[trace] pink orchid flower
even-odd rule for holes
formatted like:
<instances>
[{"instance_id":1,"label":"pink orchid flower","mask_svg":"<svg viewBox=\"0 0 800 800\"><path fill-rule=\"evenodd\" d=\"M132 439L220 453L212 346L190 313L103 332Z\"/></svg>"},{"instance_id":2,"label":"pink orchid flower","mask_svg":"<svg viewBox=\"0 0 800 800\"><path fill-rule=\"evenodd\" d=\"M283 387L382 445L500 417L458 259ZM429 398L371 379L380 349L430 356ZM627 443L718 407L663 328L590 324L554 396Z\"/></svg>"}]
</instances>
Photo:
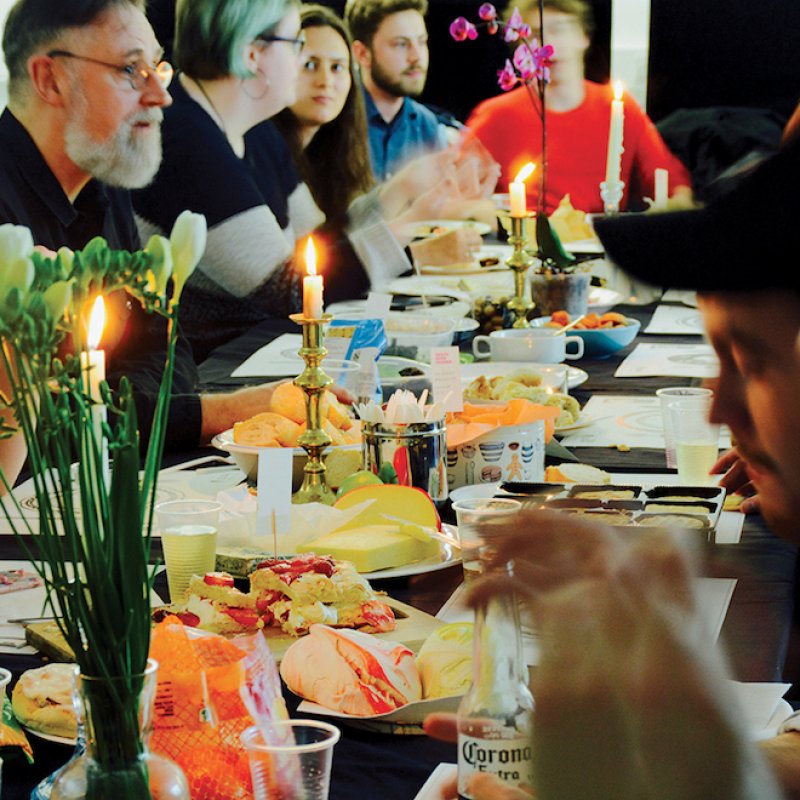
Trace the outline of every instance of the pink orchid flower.
<instances>
[{"instance_id":1,"label":"pink orchid flower","mask_svg":"<svg viewBox=\"0 0 800 800\"><path fill-rule=\"evenodd\" d=\"M496 7L490 3L485 3L480 6L478 13L481 20L489 22L496 19L497 15Z\"/></svg>"},{"instance_id":2,"label":"pink orchid flower","mask_svg":"<svg viewBox=\"0 0 800 800\"><path fill-rule=\"evenodd\" d=\"M463 17L457 17L451 24L449 30L450 34L454 40L461 42L468 39L472 40L476 39L478 35L477 30L473 24Z\"/></svg>"},{"instance_id":3,"label":"pink orchid flower","mask_svg":"<svg viewBox=\"0 0 800 800\"><path fill-rule=\"evenodd\" d=\"M504 91L508 91L514 88L518 81L518 77L510 60L506 59L504 68L498 72L498 81L500 88Z\"/></svg>"}]
</instances>

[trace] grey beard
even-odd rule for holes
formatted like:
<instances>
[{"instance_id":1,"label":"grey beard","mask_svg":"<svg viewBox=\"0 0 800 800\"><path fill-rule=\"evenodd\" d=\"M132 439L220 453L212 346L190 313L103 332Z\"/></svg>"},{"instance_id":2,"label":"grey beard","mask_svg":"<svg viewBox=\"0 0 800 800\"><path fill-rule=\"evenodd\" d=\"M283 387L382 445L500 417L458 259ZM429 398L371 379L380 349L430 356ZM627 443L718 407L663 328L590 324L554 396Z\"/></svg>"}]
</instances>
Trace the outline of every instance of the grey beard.
<instances>
[{"instance_id":1,"label":"grey beard","mask_svg":"<svg viewBox=\"0 0 800 800\"><path fill-rule=\"evenodd\" d=\"M134 133L134 124L144 120L160 122L162 116L160 110L156 113L144 111L123 121L114 135L104 142L99 143L92 139L84 129L79 115L70 119L65 130L65 149L68 156L75 164L93 177L110 186L132 189L142 188L150 183L158 171L162 156L160 127L141 137Z\"/></svg>"}]
</instances>

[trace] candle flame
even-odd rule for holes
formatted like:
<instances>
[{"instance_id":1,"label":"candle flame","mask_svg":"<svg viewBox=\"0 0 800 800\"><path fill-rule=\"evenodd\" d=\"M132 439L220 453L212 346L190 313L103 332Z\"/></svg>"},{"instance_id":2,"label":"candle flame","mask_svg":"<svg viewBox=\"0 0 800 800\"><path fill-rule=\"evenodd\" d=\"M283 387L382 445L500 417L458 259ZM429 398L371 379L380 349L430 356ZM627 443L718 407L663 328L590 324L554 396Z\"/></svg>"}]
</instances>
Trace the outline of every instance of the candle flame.
<instances>
[{"instance_id":1,"label":"candle flame","mask_svg":"<svg viewBox=\"0 0 800 800\"><path fill-rule=\"evenodd\" d=\"M93 305L89 321L87 337L87 343L90 350L95 350L98 348L102 335L105 322L105 307L102 295L98 295Z\"/></svg>"},{"instance_id":2,"label":"candle flame","mask_svg":"<svg viewBox=\"0 0 800 800\"><path fill-rule=\"evenodd\" d=\"M316 252L313 240L313 237L309 237L307 243L305 253L305 259L307 274L312 275L317 275L317 259Z\"/></svg>"},{"instance_id":3,"label":"candle flame","mask_svg":"<svg viewBox=\"0 0 800 800\"><path fill-rule=\"evenodd\" d=\"M621 81L617 81L613 83L614 99L618 101L622 99L623 93L623 85Z\"/></svg>"},{"instance_id":4,"label":"candle flame","mask_svg":"<svg viewBox=\"0 0 800 800\"><path fill-rule=\"evenodd\" d=\"M521 168L514 180L514 182L524 183L531 175L535 171L536 166L533 162L528 162L525 166Z\"/></svg>"}]
</instances>

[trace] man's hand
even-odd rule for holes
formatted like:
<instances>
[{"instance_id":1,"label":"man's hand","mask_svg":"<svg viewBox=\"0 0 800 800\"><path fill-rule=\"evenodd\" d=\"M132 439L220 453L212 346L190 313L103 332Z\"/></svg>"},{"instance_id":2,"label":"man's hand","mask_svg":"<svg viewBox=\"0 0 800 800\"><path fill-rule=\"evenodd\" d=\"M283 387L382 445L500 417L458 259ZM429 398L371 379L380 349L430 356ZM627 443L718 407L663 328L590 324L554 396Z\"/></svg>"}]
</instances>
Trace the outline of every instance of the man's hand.
<instances>
[{"instance_id":1,"label":"man's hand","mask_svg":"<svg viewBox=\"0 0 800 800\"><path fill-rule=\"evenodd\" d=\"M725 488L729 494L738 494L745 497L739 507L740 511L745 514L756 513L760 511L760 503L759 498L746 470L746 463L739 452L738 448L734 447L721 456L711 469L711 474L722 474L719 485Z\"/></svg>"}]
</instances>

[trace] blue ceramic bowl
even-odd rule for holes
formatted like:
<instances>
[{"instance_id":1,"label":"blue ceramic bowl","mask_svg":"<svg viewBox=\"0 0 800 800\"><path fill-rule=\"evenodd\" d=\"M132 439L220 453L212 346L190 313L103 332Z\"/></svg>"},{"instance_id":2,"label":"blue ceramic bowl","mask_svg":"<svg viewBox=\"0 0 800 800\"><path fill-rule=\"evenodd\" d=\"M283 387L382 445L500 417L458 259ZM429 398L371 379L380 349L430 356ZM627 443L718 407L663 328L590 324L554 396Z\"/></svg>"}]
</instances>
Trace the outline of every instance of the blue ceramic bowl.
<instances>
[{"instance_id":1,"label":"blue ceramic bowl","mask_svg":"<svg viewBox=\"0 0 800 800\"><path fill-rule=\"evenodd\" d=\"M580 336L584 342L584 358L601 358L606 357L624 348L633 341L640 329L640 321L628 317L628 325L613 328L593 329L570 329L566 334ZM531 325L540 327L550 320L549 315L531 320Z\"/></svg>"}]
</instances>

